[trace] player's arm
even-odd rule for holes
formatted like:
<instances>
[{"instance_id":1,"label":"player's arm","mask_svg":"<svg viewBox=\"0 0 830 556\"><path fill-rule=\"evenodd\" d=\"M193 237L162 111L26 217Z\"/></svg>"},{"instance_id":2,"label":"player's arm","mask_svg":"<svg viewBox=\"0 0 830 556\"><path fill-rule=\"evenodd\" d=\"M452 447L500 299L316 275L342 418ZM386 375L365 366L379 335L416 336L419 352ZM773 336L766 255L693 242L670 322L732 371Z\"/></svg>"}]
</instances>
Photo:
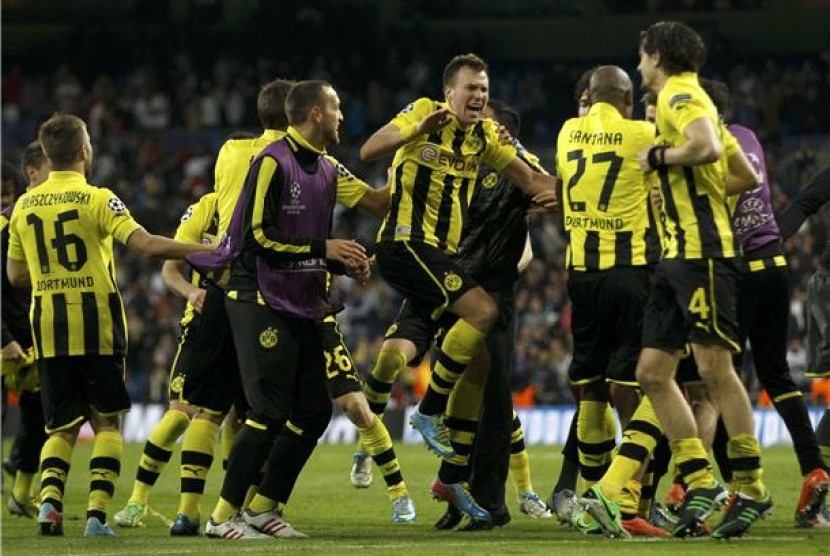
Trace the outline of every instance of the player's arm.
<instances>
[{"instance_id":1,"label":"player's arm","mask_svg":"<svg viewBox=\"0 0 830 556\"><path fill-rule=\"evenodd\" d=\"M349 169L334 158L328 157L337 169L337 186L336 193L337 201L349 209L356 208L382 219L388 211L390 200L390 189L389 185L376 189L354 175Z\"/></svg>"},{"instance_id":2,"label":"player's arm","mask_svg":"<svg viewBox=\"0 0 830 556\"><path fill-rule=\"evenodd\" d=\"M19 287L27 287L31 285L30 275L26 261L8 257L6 268L7 275L12 286Z\"/></svg>"},{"instance_id":3,"label":"player's arm","mask_svg":"<svg viewBox=\"0 0 830 556\"><path fill-rule=\"evenodd\" d=\"M378 189L370 188L366 192L357 203L355 207L367 213L382 219L387 213L389 209L391 196L390 193L391 189L388 185Z\"/></svg>"},{"instance_id":4,"label":"player's arm","mask_svg":"<svg viewBox=\"0 0 830 556\"><path fill-rule=\"evenodd\" d=\"M690 166L716 162L722 154L723 146L714 126L710 119L706 117L700 117L686 125L682 132L687 141L683 145L676 147L657 146L641 152L640 157L641 168L648 170L655 168L648 164L649 153L658 158L661 165L670 165Z\"/></svg>"},{"instance_id":5,"label":"player's arm","mask_svg":"<svg viewBox=\"0 0 830 556\"><path fill-rule=\"evenodd\" d=\"M199 243L190 243L182 242L166 237L149 233L142 226L132 232L124 244L129 249L149 258L176 259L183 259L190 255L205 252L211 252L215 249L215 245L207 245Z\"/></svg>"},{"instance_id":6,"label":"player's arm","mask_svg":"<svg viewBox=\"0 0 830 556\"><path fill-rule=\"evenodd\" d=\"M502 169L501 173L509 182L519 188L524 194L533 198L534 204L541 206L548 209L556 209L557 205L556 186L557 181L555 177L542 174L531 169L531 167L520 158L517 157Z\"/></svg>"},{"instance_id":7,"label":"player's arm","mask_svg":"<svg viewBox=\"0 0 830 556\"><path fill-rule=\"evenodd\" d=\"M529 266L533 259L533 251L531 242L530 233L526 234L526 241L524 249L520 259L517 264L517 269L520 274Z\"/></svg>"},{"instance_id":8,"label":"player's arm","mask_svg":"<svg viewBox=\"0 0 830 556\"><path fill-rule=\"evenodd\" d=\"M726 189L727 195L736 195L753 189L762 184L762 176L757 172L741 149L739 149L728 158L728 174L726 184Z\"/></svg>"},{"instance_id":9,"label":"player's arm","mask_svg":"<svg viewBox=\"0 0 830 556\"><path fill-rule=\"evenodd\" d=\"M205 289L195 286L185 278L186 265L183 261L175 260L166 260L162 267L161 274L162 280L167 288L188 301L198 313L201 313L206 293Z\"/></svg>"},{"instance_id":10,"label":"player's arm","mask_svg":"<svg viewBox=\"0 0 830 556\"><path fill-rule=\"evenodd\" d=\"M796 232L807 218L816 212L826 203L830 200L830 164L818 172L801 190L796 198L792 200L782 212L777 216L777 220L782 238L787 239Z\"/></svg>"},{"instance_id":11,"label":"player's arm","mask_svg":"<svg viewBox=\"0 0 830 556\"><path fill-rule=\"evenodd\" d=\"M390 122L374 133L360 148L360 158L364 161L370 161L393 153L400 147L424 134L431 134L443 128L450 122L453 115L452 111L445 107L435 107L430 99L422 98L407 107L402 111Z\"/></svg>"}]
</instances>

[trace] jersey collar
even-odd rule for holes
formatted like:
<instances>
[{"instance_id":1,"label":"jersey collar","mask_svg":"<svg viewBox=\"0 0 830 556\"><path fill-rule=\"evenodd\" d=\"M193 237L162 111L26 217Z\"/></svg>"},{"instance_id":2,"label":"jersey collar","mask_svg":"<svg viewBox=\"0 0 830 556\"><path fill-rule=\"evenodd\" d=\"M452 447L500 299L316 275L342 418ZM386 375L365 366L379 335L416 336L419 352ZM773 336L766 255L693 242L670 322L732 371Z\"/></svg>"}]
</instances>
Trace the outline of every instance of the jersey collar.
<instances>
[{"instance_id":1,"label":"jersey collar","mask_svg":"<svg viewBox=\"0 0 830 556\"><path fill-rule=\"evenodd\" d=\"M605 102L595 102L591 107L588 114L589 116L593 115L597 115L606 117L617 118L622 119L622 115L617 108L610 104Z\"/></svg>"},{"instance_id":2,"label":"jersey collar","mask_svg":"<svg viewBox=\"0 0 830 556\"><path fill-rule=\"evenodd\" d=\"M70 181L79 181L86 182L84 175L78 172L70 170L59 171L57 170L50 170L48 177L48 181L59 181L63 182Z\"/></svg>"},{"instance_id":3,"label":"jersey collar","mask_svg":"<svg viewBox=\"0 0 830 556\"><path fill-rule=\"evenodd\" d=\"M284 130L270 129L265 129L261 136L262 138L271 142L281 139L287 134Z\"/></svg>"},{"instance_id":4,"label":"jersey collar","mask_svg":"<svg viewBox=\"0 0 830 556\"><path fill-rule=\"evenodd\" d=\"M305 149L315 153L319 155L325 155L326 153L325 149L321 150L314 147L292 126L289 126L287 134L296 144Z\"/></svg>"}]
</instances>

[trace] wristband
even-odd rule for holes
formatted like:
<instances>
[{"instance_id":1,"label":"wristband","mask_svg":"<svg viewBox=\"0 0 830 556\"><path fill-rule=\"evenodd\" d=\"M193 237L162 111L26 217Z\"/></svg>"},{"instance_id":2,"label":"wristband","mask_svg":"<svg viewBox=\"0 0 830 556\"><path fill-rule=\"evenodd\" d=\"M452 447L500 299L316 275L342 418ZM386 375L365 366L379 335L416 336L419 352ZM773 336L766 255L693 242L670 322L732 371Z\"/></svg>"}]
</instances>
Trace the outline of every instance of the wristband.
<instances>
[{"instance_id":1,"label":"wristband","mask_svg":"<svg viewBox=\"0 0 830 556\"><path fill-rule=\"evenodd\" d=\"M653 171L665 167L665 152L668 147L664 145L655 145L650 148L647 155L647 161L649 166Z\"/></svg>"}]
</instances>

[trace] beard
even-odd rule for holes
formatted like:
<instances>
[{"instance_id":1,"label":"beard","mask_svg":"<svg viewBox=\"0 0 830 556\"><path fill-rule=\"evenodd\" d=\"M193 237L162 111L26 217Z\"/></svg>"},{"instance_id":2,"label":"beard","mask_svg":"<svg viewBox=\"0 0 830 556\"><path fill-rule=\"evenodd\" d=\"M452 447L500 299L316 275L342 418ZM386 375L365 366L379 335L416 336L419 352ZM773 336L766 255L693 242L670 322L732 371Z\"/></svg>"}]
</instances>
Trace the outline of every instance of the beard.
<instances>
[{"instance_id":1,"label":"beard","mask_svg":"<svg viewBox=\"0 0 830 556\"><path fill-rule=\"evenodd\" d=\"M338 130L335 128L330 129L325 129L323 135L326 145L331 146L337 146L340 142Z\"/></svg>"}]
</instances>

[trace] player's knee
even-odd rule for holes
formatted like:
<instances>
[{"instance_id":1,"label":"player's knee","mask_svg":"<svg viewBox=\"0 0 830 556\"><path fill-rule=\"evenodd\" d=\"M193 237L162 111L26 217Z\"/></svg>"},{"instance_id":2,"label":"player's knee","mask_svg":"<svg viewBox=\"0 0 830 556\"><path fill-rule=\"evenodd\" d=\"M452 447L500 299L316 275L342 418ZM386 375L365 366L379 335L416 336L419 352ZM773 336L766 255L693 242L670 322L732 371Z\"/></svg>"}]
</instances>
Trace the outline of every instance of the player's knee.
<instances>
[{"instance_id":1,"label":"player's knee","mask_svg":"<svg viewBox=\"0 0 830 556\"><path fill-rule=\"evenodd\" d=\"M407 354L397 342L393 343L387 340L381 348L373 374L378 380L389 383L393 382L405 367L408 361Z\"/></svg>"},{"instance_id":2,"label":"player's knee","mask_svg":"<svg viewBox=\"0 0 830 556\"><path fill-rule=\"evenodd\" d=\"M481 331L489 331L495 323L498 317L498 308L490 296L485 294L476 301L476 309L469 321L474 327Z\"/></svg>"},{"instance_id":3,"label":"player's knee","mask_svg":"<svg viewBox=\"0 0 830 556\"><path fill-rule=\"evenodd\" d=\"M636 370L636 378L643 390L647 392L664 387L669 379L655 367L645 364L641 361Z\"/></svg>"}]
</instances>

